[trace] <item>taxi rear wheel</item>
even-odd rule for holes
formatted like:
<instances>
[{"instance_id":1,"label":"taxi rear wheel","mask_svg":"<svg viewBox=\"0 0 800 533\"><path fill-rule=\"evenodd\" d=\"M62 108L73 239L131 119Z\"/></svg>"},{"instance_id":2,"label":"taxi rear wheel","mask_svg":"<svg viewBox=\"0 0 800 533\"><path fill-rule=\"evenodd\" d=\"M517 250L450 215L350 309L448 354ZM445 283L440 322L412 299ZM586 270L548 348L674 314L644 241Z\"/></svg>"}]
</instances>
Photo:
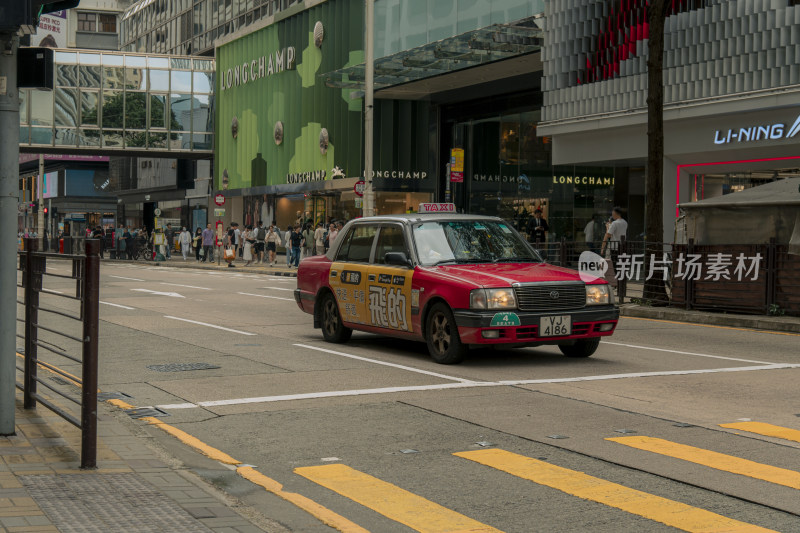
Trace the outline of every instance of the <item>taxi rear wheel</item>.
<instances>
[{"instance_id":1,"label":"taxi rear wheel","mask_svg":"<svg viewBox=\"0 0 800 533\"><path fill-rule=\"evenodd\" d=\"M442 364L454 364L463 360L468 347L461 343L454 317L452 312L448 306L442 303L437 303L432 308L427 316L426 340L430 355L435 362Z\"/></svg>"},{"instance_id":2,"label":"taxi rear wheel","mask_svg":"<svg viewBox=\"0 0 800 533\"><path fill-rule=\"evenodd\" d=\"M599 346L600 340L599 338L580 340L572 345L559 345L559 348L565 356L578 358L583 357L588 357L595 353L595 352Z\"/></svg>"},{"instance_id":3,"label":"taxi rear wheel","mask_svg":"<svg viewBox=\"0 0 800 533\"><path fill-rule=\"evenodd\" d=\"M352 334L352 329L345 327L342 322L339 312L338 304L333 294L329 293L323 296L321 312L321 327L324 339L328 342L337 343L343 343L349 340Z\"/></svg>"}]
</instances>

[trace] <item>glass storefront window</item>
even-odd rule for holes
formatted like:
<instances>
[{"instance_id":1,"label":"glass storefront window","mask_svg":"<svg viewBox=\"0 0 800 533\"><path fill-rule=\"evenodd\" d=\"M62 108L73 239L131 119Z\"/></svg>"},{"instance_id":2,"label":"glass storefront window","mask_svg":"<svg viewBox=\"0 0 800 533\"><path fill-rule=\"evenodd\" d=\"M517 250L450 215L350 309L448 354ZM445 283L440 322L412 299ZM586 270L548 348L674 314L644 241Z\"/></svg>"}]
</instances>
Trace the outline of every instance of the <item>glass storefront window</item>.
<instances>
[{"instance_id":1,"label":"glass storefront window","mask_svg":"<svg viewBox=\"0 0 800 533\"><path fill-rule=\"evenodd\" d=\"M125 106L125 129L146 129L146 93L142 92L132 92L130 91L126 93Z\"/></svg>"},{"instance_id":2,"label":"glass storefront window","mask_svg":"<svg viewBox=\"0 0 800 533\"><path fill-rule=\"evenodd\" d=\"M56 86L78 87L78 69L77 65L66 65L58 64L56 70Z\"/></svg>"},{"instance_id":3,"label":"glass storefront window","mask_svg":"<svg viewBox=\"0 0 800 533\"><path fill-rule=\"evenodd\" d=\"M78 89L58 88L54 90L55 98L55 126L78 126Z\"/></svg>"},{"instance_id":4,"label":"glass storefront window","mask_svg":"<svg viewBox=\"0 0 800 533\"><path fill-rule=\"evenodd\" d=\"M98 107L98 91L82 91L80 92L81 112L81 125L99 126Z\"/></svg>"},{"instance_id":5,"label":"glass storefront window","mask_svg":"<svg viewBox=\"0 0 800 533\"><path fill-rule=\"evenodd\" d=\"M167 99L166 95L151 95L150 100L149 119L150 117L149 126L151 128L165 129L168 127L167 118Z\"/></svg>"},{"instance_id":6,"label":"glass storefront window","mask_svg":"<svg viewBox=\"0 0 800 533\"><path fill-rule=\"evenodd\" d=\"M104 129L109 128L122 128L125 114L124 111L124 93L121 91L103 91L102 96L102 126Z\"/></svg>"},{"instance_id":7,"label":"glass storefront window","mask_svg":"<svg viewBox=\"0 0 800 533\"><path fill-rule=\"evenodd\" d=\"M79 82L79 86L83 88L100 88L101 84L101 72L102 68L98 66L90 66L80 65L78 70Z\"/></svg>"},{"instance_id":8,"label":"glass storefront window","mask_svg":"<svg viewBox=\"0 0 800 533\"><path fill-rule=\"evenodd\" d=\"M192 73L187 71L173 71L171 73L171 90L178 92L191 92L192 77Z\"/></svg>"},{"instance_id":9,"label":"glass storefront window","mask_svg":"<svg viewBox=\"0 0 800 533\"><path fill-rule=\"evenodd\" d=\"M125 73L123 68L119 67L104 67L103 86L104 88L113 89L123 89L125 84L124 81Z\"/></svg>"},{"instance_id":10,"label":"glass storefront window","mask_svg":"<svg viewBox=\"0 0 800 533\"><path fill-rule=\"evenodd\" d=\"M30 122L33 125L44 125L51 126L54 124L53 115L53 92L49 91L35 91L31 91Z\"/></svg>"},{"instance_id":11,"label":"glass storefront window","mask_svg":"<svg viewBox=\"0 0 800 533\"><path fill-rule=\"evenodd\" d=\"M210 72L193 72L193 92L198 93L212 93L214 89L214 75ZM195 65L199 62L195 61Z\"/></svg>"},{"instance_id":12,"label":"glass storefront window","mask_svg":"<svg viewBox=\"0 0 800 533\"><path fill-rule=\"evenodd\" d=\"M73 128L56 128L55 133L55 146L77 146L77 134L78 130Z\"/></svg>"},{"instance_id":13,"label":"glass storefront window","mask_svg":"<svg viewBox=\"0 0 800 533\"><path fill-rule=\"evenodd\" d=\"M146 85L145 70L141 68L135 68L125 67L125 89L142 90L146 90Z\"/></svg>"},{"instance_id":14,"label":"glass storefront window","mask_svg":"<svg viewBox=\"0 0 800 533\"><path fill-rule=\"evenodd\" d=\"M149 79L148 90L155 91L169 91L169 71L163 70L149 70Z\"/></svg>"}]
</instances>

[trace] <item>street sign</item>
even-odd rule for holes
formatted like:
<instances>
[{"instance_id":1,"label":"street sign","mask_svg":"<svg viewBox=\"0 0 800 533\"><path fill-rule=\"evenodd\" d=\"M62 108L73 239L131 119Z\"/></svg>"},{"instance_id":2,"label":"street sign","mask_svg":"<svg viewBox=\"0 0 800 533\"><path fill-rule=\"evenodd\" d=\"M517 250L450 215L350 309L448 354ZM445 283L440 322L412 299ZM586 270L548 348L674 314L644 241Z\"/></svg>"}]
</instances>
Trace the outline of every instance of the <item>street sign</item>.
<instances>
[{"instance_id":1,"label":"street sign","mask_svg":"<svg viewBox=\"0 0 800 533\"><path fill-rule=\"evenodd\" d=\"M221 206L225 204L225 196L222 194L216 194L214 200L216 205Z\"/></svg>"},{"instance_id":2,"label":"street sign","mask_svg":"<svg viewBox=\"0 0 800 533\"><path fill-rule=\"evenodd\" d=\"M455 204L451 203L420 203L418 211L420 213L456 213Z\"/></svg>"},{"instance_id":3,"label":"street sign","mask_svg":"<svg viewBox=\"0 0 800 533\"><path fill-rule=\"evenodd\" d=\"M362 197L364 193L366 184L364 180L360 180L355 183L354 188L354 192L357 196Z\"/></svg>"},{"instance_id":4,"label":"street sign","mask_svg":"<svg viewBox=\"0 0 800 533\"><path fill-rule=\"evenodd\" d=\"M363 198L358 197L360 198L355 198L355 208L360 209L363 207Z\"/></svg>"},{"instance_id":5,"label":"street sign","mask_svg":"<svg viewBox=\"0 0 800 533\"><path fill-rule=\"evenodd\" d=\"M154 211L154 215L157 216L157 217L161 215L162 213L161 209L157 208Z\"/></svg>"},{"instance_id":6,"label":"street sign","mask_svg":"<svg viewBox=\"0 0 800 533\"><path fill-rule=\"evenodd\" d=\"M460 183L464 181L464 150L460 148L453 148L451 151L450 174L450 180L454 183Z\"/></svg>"},{"instance_id":7,"label":"street sign","mask_svg":"<svg viewBox=\"0 0 800 533\"><path fill-rule=\"evenodd\" d=\"M218 218L221 217L223 217L225 214L225 209L223 208L215 208L214 211L214 216Z\"/></svg>"}]
</instances>

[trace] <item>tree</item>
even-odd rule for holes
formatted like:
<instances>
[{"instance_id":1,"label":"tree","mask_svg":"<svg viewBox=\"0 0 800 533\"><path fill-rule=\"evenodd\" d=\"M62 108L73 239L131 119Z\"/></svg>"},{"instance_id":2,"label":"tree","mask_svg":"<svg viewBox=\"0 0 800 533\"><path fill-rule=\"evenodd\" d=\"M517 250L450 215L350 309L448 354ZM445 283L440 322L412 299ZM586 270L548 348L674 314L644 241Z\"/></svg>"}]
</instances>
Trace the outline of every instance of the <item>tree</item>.
<instances>
[{"instance_id":1,"label":"tree","mask_svg":"<svg viewBox=\"0 0 800 533\"><path fill-rule=\"evenodd\" d=\"M648 75L648 94L647 98L648 118L647 132L648 136L648 156L646 176L646 200L645 209L646 243L645 252L647 262L653 253L659 258L663 250L660 244L663 240L663 147L664 143L663 120L663 72L665 5L665 0L650 0L648 14L649 30L647 67ZM667 298L664 280L654 276L649 280L645 280L643 299L658 304L667 304Z\"/></svg>"}]
</instances>

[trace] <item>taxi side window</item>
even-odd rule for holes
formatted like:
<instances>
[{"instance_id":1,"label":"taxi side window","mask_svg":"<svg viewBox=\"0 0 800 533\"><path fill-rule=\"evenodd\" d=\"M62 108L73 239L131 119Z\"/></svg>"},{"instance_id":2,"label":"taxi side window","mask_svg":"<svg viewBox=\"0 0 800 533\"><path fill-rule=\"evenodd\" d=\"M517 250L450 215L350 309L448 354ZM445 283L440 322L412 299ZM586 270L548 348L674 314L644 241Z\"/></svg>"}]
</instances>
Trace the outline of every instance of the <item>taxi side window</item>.
<instances>
[{"instance_id":1,"label":"taxi side window","mask_svg":"<svg viewBox=\"0 0 800 533\"><path fill-rule=\"evenodd\" d=\"M385 264L385 255L389 252L404 252L408 257L409 253L405 241L403 227L396 225L384 226L380 229L378 237L374 262L377 264Z\"/></svg>"},{"instance_id":2,"label":"taxi side window","mask_svg":"<svg viewBox=\"0 0 800 533\"><path fill-rule=\"evenodd\" d=\"M336 259L338 261L359 262L368 263L376 230L375 226L361 224L353 227L348 233L337 254Z\"/></svg>"}]
</instances>

